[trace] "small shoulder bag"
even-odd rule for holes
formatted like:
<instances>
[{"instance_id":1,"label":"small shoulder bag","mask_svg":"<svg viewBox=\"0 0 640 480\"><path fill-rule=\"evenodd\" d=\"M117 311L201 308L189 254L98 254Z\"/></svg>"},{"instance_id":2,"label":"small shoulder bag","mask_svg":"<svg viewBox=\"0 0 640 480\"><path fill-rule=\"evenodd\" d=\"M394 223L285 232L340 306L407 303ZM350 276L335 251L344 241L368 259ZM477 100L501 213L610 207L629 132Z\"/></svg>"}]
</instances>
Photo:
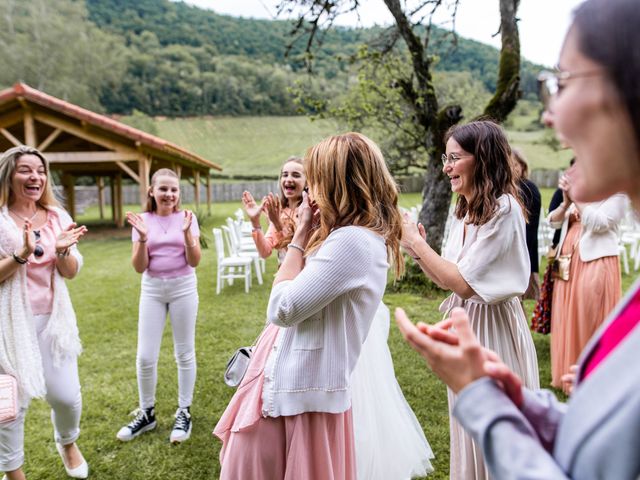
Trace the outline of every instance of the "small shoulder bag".
<instances>
[{"instance_id":1,"label":"small shoulder bag","mask_svg":"<svg viewBox=\"0 0 640 480\"><path fill-rule=\"evenodd\" d=\"M18 400L17 402L18 392L17 381L13 376L6 374L0 374L0 423L10 422L16 418L18 411Z\"/></svg>"}]
</instances>

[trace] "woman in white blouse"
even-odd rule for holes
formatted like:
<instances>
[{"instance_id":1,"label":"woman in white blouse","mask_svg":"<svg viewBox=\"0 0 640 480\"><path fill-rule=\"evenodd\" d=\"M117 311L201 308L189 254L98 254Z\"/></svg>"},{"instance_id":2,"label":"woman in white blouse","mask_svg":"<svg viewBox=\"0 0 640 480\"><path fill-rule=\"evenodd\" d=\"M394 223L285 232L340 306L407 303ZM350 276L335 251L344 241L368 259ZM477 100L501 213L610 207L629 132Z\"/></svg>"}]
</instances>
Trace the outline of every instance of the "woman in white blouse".
<instances>
[{"instance_id":1,"label":"woman in white blouse","mask_svg":"<svg viewBox=\"0 0 640 480\"><path fill-rule=\"evenodd\" d=\"M402 262L400 251L402 220L397 207L397 189L379 149L371 140L356 132L327 138L307 152L305 166L310 195L304 194L296 230L274 282L268 309L268 324L257 344L247 374L213 432L224 442L221 452L221 479L337 478L351 480L356 478L353 423L351 409L351 376L385 290L389 262L394 263L396 275L401 272Z\"/></svg>"},{"instance_id":2,"label":"woman in white blouse","mask_svg":"<svg viewBox=\"0 0 640 480\"><path fill-rule=\"evenodd\" d=\"M577 361L580 353L611 311L621 298L621 278L618 243L619 224L624 216L628 198L622 194L616 194L604 200L592 203L574 202L568 193L571 186L570 175L562 175L558 186L563 192L563 202L548 215L551 227L562 230L557 250L558 254L570 255L568 277L555 279L552 299L551 318L551 357L552 385L568 393L571 384L563 381L563 377ZM571 170L579 168L575 164Z\"/></svg>"},{"instance_id":3,"label":"woman in white blouse","mask_svg":"<svg viewBox=\"0 0 640 480\"><path fill-rule=\"evenodd\" d=\"M452 191L458 194L454 217L448 239L441 257L425 242L424 229L405 218L402 245L413 256L427 276L442 288L453 291L443 303L440 310L446 315L454 307L463 307L469 315L472 327L481 344L495 351L523 380L529 388L539 388L537 357L525 315L518 297L524 293L528 285L530 267L525 234L525 219L510 161L511 150L503 130L495 123L488 121L477 121L454 127L446 135L446 152L443 156L443 172L450 178ZM451 417L450 453L450 479L486 479L488 475L480 449L464 431L455 419ZM449 406L451 411L455 402L455 396L449 389Z\"/></svg>"}]
</instances>

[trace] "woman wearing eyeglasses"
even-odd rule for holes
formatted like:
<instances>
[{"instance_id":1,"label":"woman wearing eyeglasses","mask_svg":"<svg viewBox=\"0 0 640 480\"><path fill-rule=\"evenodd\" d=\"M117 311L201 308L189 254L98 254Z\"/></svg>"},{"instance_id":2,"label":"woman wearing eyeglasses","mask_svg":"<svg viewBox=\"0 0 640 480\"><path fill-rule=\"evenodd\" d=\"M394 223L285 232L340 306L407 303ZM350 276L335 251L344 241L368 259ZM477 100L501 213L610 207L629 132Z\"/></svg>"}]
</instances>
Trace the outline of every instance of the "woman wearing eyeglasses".
<instances>
[{"instance_id":1,"label":"woman wearing eyeglasses","mask_svg":"<svg viewBox=\"0 0 640 480\"><path fill-rule=\"evenodd\" d=\"M423 228L405 218L402 245L418 263L426 275L442 288L453 292L440 306L446 317L454 307L462 307L469 316L472 328L482 345L495 351L521 376L528 388L539 388L538 366L535 348L519 298L528 287L530 272L529 256L526 243L525 218L511 164L511 150L503 129L491 121L477 121L453 127L446 135L446 153L443 157L443 172L450 178L452 190L458 197L449 235L441 257L427 243ZM480 448L464 431L461 425L451 415L450 428L450 479L488 479ZM449 407L451 412L456 402L455 393L449 390Z\"/></svg>"},{"instance_id":2,"label":"woman wearing eyeglasses","mask_svg":"<svg viewBox=\"0 0 640 480\"><path fill-rule=\"evenodd\" d=\"M45 397L51 408L55 442L67 474L74 478L88 478L88 466L76 444L80 431L79 427L82 405L77 363L77 357L81 351L75 315L64 280L74 278L82 264L82 258L75 245L86 232L86 227L76 225L55 199L49 176L49 165L44 156L35 148L20 146L6 151L0 158L0 372L14 376L19 386L19 412L14 420L0 424L0 471L5 472L8 480L21 480L25 478L22 468L23 460L24 420L29 402L32 398Z\"/></svg>"},{"instance_id":3,"label":"woman wearing eyeglasses","mask_svg":"<svg viewBox=\"0 0 640 480\"><path fill-rule=\"evenodd\" d=\"M483 348L470 328L465 312L458 310L452 316L457 335L426 325L413 325L400 309L395 316L410 345L423 355L436 374L459 395L454 414L479 443L494 478L582 479L637 480L640 476L640 372L637 367L640 349L640 282L637 281L581 353L571 400L567 405L559 402L551 392L523 388L517 375L501 362L498 355ZM549 107L552 125L574 151L578 160L576 168L570 170L570 197L579 202L599 202L618 192L627 193L636 214L640 214L640 60L636 46L640 43L640 11L637 0L588 0L577 8L560 55L560 74L550 81L560 82L561 90L556 92Z\"/></svg>"}]
</instances>

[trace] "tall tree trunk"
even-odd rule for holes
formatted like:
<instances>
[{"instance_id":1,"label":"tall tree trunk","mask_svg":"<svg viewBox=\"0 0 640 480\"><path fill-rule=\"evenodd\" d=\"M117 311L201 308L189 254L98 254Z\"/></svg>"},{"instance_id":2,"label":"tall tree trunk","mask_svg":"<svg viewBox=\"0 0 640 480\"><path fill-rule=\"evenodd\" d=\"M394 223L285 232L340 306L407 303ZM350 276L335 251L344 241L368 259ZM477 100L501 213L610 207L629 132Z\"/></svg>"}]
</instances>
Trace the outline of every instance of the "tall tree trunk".
<instances>
[{"instance_id":1,"label":"tall tree trunk","mask_svg":"<svg viewBox=\"0 0 640 480\"><path fill-rule=\"evenodd\" d=\"M499 122L504 122L509 114L515 107L520 95L520 62L521 64L519 34L517 24L518 20L516 16L520 0L500 0L501 23L500 27L501 39L501 48L498 77L496 87L496 92L485 108L484 115L488 116Z\"/></svg>"},{"instance_id":2,"label":"tall tree trunk","mask_svg":"<svg viewBox=\"0 0 640 480\"><path fill-rule=\"evenodd\" d=\"M445 151L444 137L448 129L459 122L462 118L462 110L460 106L454 105L446 107L438 113L436 122L431 131L432 156L429 161L425 175L425 181L423 189L423 204L419 216L419 220L425 228L429 245L440 254L444 238L444 232L452 194L449 180L443 171L440 157Z\"/></svg>"}]
</instances>

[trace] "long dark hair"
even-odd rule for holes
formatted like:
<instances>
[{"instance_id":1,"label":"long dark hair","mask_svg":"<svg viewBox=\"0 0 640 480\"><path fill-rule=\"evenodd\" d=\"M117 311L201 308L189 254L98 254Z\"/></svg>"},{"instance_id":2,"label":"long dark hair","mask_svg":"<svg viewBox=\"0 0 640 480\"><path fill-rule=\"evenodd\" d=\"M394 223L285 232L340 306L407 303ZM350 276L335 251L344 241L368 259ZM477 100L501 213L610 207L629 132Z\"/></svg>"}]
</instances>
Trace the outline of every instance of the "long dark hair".
<instances>
[{"instance_id":1,"label":"long dark hair","mask_svg":"<svg viewBox=\"0 0 640 480\"><path fill-rule=\"evenodd\" d=\"M637 144L640 145L640 7L638 0L588 0L575 9L573 27L577 35L579 51L587 57L600 65L606 70L620 97L621 102L629 113L635 134Z\"/></svg>"},{"instance_id":2,"label":"long dark hair","mask_svg":"<svg viewBox=\"0 0 640 480\"><path fill-rule=\"evenodd\" d=\"M475 158L473 177L473 194L470 202L462 195L458 196L455 210L455 214L458 219L462 219L468 214L468 223L476 225L483 225L491 219L498 207L498 198L504 194L510 194L514 197L521 207L526 220L526 210L523 205L511 162L511 149L503 129L497 124L488 120L481 120L462 125L453 126L445 135L445 142L452 138L467 152L473 154Z\"/></svg>"}]
</instances>

